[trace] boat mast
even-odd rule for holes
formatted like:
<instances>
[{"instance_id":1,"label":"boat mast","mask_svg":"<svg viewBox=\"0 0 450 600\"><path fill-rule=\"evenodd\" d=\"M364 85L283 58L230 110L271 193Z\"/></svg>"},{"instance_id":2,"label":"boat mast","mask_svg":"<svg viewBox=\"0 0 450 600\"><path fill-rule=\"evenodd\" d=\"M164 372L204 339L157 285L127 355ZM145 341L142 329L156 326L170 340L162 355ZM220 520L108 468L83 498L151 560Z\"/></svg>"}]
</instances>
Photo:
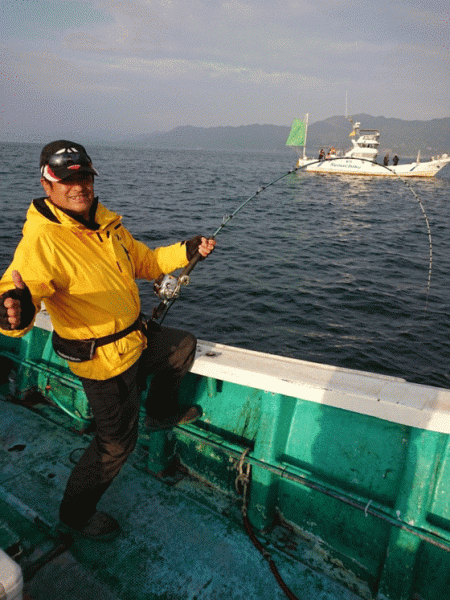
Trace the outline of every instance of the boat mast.
<instances>
[{"instance_id":1,"label":"boat mast","mask_svg":"<svg viewBox=\"0 0 450 600\"><path fill-rule=\"evenodd\" d=\"M305 134L303 150L303 157L305 160L306 156L306 143L307 135L308 123L309 113L306 113L305 116Z\"/></svg>"}]
</instances>

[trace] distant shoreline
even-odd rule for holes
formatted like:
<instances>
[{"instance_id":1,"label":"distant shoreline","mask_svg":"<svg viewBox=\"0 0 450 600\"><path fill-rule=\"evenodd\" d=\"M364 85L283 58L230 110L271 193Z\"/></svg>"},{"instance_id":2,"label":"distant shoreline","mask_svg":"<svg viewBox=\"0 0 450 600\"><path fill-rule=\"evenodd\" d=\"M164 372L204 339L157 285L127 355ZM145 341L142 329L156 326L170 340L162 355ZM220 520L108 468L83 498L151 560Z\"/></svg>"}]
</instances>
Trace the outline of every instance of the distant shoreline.
<instances>
[{"instance_id":1,"label":"distant shoreline","mask_svg":"<svg viewBox=\"0 0 450 600\"><path fill-rule=\"evenodd\" d=\"M299 156L290 148L272 149L243 148L199 147L167 147L145 146L130 142L128 144L109 141L102 141L96 140L94 141L83 142L91 148L125 148L131 150L144 150L167 152L201 152L234 153L253 153L265 155L272 154L279 156L291 156L293 165ZM19 141L0 140L0 144L20 145L27 144L40 148L47 140L41 142L31 141ZM400 157L400 163L413 162L417 159L417 154L413 155L402 154ZM441 152L427 154L421 153L420 162L426 162ZM307 156L312 158L319 153L317 149L307 147L306 152ZM382 165L382 157L386 153L381 151L377 162ZM391 158L395 152L390 151Z\"/></svg>"},{"instance_id":2,"label":"distant shoreline","mask_svg":"<svg viewBox=\"0 0 450 600\"><path fill-rule=\"evenodd\" d=\"M177 126L169 131L144 133L137 136L116 138L115 131L104 131L94 136L88 132L58 131L49 132L44 135L30 133L27 140L3 140L2 143L26 143L42 145L53 139L72 139L80 142L80 134L84 145L104 147L145 148L159 150L241 152L257 152L287 155L291 154L295 160L296 150L285 145L291 126L253 124L237 126L196 127L187 125ZM415 161L419 150L423 161L444 153L450 154L450 118L436 119L425 121L407 121L363 114L352 116L352 123L360 122L362 129L377 129L380 133L379 156L398 154L401 160ZM352 126L349 119L343 116L334 116L322 121L311 122L311 114L306 143L306 154L311 157L318 155L320 149L337 148L343 151L350 150Z\"/></svg>"}]
</instances>

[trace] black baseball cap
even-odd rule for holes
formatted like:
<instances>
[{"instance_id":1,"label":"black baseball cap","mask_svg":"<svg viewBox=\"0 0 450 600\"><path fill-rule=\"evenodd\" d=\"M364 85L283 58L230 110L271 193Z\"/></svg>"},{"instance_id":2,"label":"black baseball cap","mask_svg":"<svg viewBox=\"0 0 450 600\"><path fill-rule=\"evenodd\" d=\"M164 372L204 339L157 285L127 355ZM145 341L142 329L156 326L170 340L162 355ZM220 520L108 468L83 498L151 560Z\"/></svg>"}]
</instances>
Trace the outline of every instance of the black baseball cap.
<instances>
[{"instance_id":1,"label":"black baseball cap","mask_svg":"<svg viewBox=\"0 0 450 600\"><path fill-rule=\"evenodd\" d=\"M40 157L40 163L41 173L44 178L55 183L61 181L77 172L87 172L98 176L98 172L93 168L91 159L82 145L66 140L57 140L48 144L42 149Z\"/></svg>"}]
</instances>

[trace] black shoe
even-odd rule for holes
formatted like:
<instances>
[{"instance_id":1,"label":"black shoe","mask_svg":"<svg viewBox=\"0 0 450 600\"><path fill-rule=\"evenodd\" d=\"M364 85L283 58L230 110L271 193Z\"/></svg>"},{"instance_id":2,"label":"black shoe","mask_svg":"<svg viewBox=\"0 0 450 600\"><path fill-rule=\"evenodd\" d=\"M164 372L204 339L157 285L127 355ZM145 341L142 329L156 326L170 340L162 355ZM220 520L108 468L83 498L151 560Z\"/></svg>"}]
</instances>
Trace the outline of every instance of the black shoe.
<instances>
[{"instance_id":1,"label":"black shoe","mask_svg":"<svg viewBox=\"0 0 450 600\"><path fill-rule=\"evenodd\" d=\"M157 431L172 428L177 425L181 425L191 423L201 416L201 412L198 407L192 406L192 407L180 409L177 413L163 419L158 419L147 416L146 419L146 427L148 431Z\"/></svg>"},{"instance_id":2,"label":"black shoe","mask_svg":"<svg viewBox=\"0 0 450 600\"><path fill-rule=\"evenodd\" d=\"M91 518L87 520L85 524L80 527L76 528L71 527L62 521L60 521L62 528L78 534L86 538L97 540L108 540L116 536L120 531L120 526L117 520L106 513L99 511L97 511Z\"/></svg>"}]
</instances>

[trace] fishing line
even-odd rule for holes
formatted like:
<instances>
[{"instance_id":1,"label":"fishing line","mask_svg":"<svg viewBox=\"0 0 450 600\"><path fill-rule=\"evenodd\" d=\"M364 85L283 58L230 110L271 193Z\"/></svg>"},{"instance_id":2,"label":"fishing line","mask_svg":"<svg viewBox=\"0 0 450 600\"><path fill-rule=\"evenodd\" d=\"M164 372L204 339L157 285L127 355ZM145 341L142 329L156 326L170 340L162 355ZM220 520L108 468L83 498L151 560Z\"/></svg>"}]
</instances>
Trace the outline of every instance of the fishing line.
<instances>
[{"instance_id":1,"label":"fishing line","mask_svg":"<svg viewBox=\"0 0 450 600\"><path fill-rule=\"evenodd\" d=\"M161 325L169 310L179 295L181 287L189 283L189 275L197 263L202 257L198 251L186 267L181 272L177 278L171 275L166 275L159 281L155 282L154 288L156 295L163 301L153 310L152 319L155 321L159 319L159 324ZM268 184L260 186L255 193L242 202L232 213L223 217L221 224L210 237L214 239L231 220L251 201L271 186L288 176L309 166L321 163L321 159L298 167L294 167L282 175L277 177ZM394 171L387 166L383 165L377 165L383 167L408 187L420 206L427 228L429 244L429 259L428 280L426 296L426 311L428 306L428 299L431 282L432 264L432 242L430 225L422 201L407 180L401 177ZM373 164L373 161L367 159L352 157L352 159ZM329 161L342 160L342 157L327 159Z\"/></svg>"}]
</instances>

